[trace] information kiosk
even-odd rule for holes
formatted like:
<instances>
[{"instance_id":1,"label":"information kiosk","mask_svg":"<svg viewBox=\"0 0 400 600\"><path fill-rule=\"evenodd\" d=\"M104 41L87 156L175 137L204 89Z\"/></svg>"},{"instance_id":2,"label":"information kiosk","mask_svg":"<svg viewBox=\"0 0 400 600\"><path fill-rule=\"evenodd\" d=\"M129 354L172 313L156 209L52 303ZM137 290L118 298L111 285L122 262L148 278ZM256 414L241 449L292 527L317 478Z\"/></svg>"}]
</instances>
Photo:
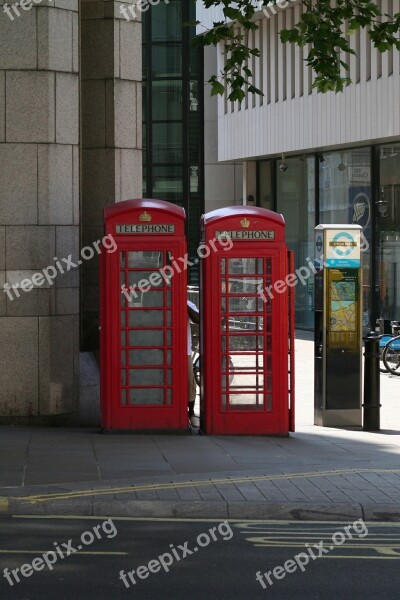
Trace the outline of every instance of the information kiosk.
<instances>
[{"instance_id":1,"label":"information kiosk","mask_svg":"<svg viewBox=\"0 0 400 600\"><path fill-rule=\"evenodd\" d=\"M361 426L362 419L361 408L362 384L362 334L361 227L357 225L321 225L315 228L315 266L317 270L315 277L315 401L314 424L331 427Z\"/></svg>"}]
</instances>

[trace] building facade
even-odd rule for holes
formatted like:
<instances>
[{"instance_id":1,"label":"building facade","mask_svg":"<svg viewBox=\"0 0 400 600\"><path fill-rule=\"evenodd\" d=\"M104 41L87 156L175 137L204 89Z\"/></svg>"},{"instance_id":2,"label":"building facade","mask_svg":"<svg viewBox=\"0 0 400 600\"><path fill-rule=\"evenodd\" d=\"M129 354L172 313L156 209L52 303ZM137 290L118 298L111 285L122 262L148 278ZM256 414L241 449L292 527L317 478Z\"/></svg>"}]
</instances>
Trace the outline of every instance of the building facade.
<instances>
[{"instance_id":1,"label":"building facade","mask_svg":"<svg viewBox=\"0 0 400 600\"><path fill-rule=\"evenodd\" d=\"M313 87L313 73L304 61L308 49L280 43L279 31L299 21L303 7L302 2L292 2L284 9L275 8L255 15L258 30L249 33L248 44L260 49L260 57L252 59L254 82L263 92L263 96L248 95L242 105L228 101L227 96L220 98L218 104L218 161L243 161L244 201L281 212L285 217L288 246L295 251L296 269L307 264L306 259L314 256L314 227L320 223L354 223L362 225L366 241L362 259L363 273L364 329L374 328L377 317L400 320L400 58L397 49L381 54L373 48L366 31L359 31L351 37L351 44L357 54L341 57L349 64L352 83L341 93L319 94ZM296 322L298 327L313 329L314 284L311 276L305 285L296 289ZM398 0L383 1L383 11L397 13L400 8ZM204 9L199 16L203 24L210 26L210 14ZM216 52L219 68L223 68L224 52L221 46Z\"/></svg>"},{"instance_id":2,"label":"building facade","mask_svg":"<svg viewBox=\"0 0 400 600\"><path fill-rule=\"evenodd\" d=\"M106 0L48 0L31 3L7 3L2 0L0 4L0 284L0 345L2 359L0 363L0 423L76 423L89 421L91 410L98 411L98 366L94 355L98 345L98 318L99 294L97 241L103 237L102 211L105 206L123 199L142 196L141 120L141 15L127 20L120 11L121 2Z\"/></svg>"}]
</instances>

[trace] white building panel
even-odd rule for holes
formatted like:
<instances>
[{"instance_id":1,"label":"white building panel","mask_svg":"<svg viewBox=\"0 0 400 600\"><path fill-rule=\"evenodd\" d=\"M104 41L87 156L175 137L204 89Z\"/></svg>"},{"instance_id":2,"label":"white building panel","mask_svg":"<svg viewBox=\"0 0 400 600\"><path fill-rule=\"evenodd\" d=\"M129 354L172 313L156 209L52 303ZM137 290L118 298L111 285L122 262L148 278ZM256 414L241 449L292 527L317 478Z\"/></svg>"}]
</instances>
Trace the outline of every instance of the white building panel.
<instances>
[{"instance_id":1,"label":"white building panel","mask_svg":"<svg viewBox=\"0 0 400 600\"><path fill-rule=\"evenodd\" d=\"M259 60L253 61L257 69L256 84L262 86L264 96L254 100L250 97L239 106L221 97L219 101L218 120L219 141L218 154L219 161L238 160L284 153L303 152L335 146L370 142L400 136L400 67L399 52L395 50L382 55L372 47L366 32L359 32L352 37L351 46L359 52L357 57L343 56L350 63L350 76L353 83L347 86L343 93L336 94L332 92L321 94L312 88L313 75L310 68L305 65L304 59L308 50L281 44L279 37L279 29L298 21L302 7L291 3L288 8L268 18L261 13L256 14L261 33L250 37L248 42L253 45L255 39L262 55ZM224 61L222 44L218 49L220 68ZM400 10L400 0L393 0L394 13Z\"/></svg>"}]
</instances>

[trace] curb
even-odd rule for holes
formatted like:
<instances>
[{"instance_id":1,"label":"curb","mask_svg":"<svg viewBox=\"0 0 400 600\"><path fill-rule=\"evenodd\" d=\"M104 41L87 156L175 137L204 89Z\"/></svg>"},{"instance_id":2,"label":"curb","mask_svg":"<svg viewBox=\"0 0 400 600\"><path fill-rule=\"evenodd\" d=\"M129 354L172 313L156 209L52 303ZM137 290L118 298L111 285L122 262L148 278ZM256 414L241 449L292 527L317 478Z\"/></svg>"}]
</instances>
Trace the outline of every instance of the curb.
<instances>
[{"instance_id":1,"label":"curb","mask_svg":"<svg viewBox=\"0 0 400 600\"><path fill-rule=\"evenodd\" d=\"M296 502L280 503L254 502L247 501L239 502L209 501L177 501L157 500L153 501L137 500L101 500L91 496L83 498L67 500L56 500L50 499L39 503L22 499L0 497L0 518L16 515L43 516L96 516L115 517L193 519L246 519L300 521L341 521L348 522L352 520L400 522L400 505L393 505L346 503L325 504Z\"/></svg>"}]
</instances>

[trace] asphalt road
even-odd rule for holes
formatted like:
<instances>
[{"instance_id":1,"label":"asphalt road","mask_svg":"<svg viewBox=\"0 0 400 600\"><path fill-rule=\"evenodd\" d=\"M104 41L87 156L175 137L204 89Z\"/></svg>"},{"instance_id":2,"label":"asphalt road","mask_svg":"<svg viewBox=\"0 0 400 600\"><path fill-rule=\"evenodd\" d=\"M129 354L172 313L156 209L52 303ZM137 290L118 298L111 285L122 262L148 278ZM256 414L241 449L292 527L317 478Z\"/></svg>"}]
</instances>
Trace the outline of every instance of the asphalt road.
<instances>
[{"instance_id":1,"label":"asphalt road","mask_svg":"<svg viewBox=\"0 0 400 600\"><path fill-rule=\"evenodd\" d=\"M57 518L15 517L0 520L0 599L5 600L99 600L137 598L145 600L221 599L232 600L271 598L289 600L394 599L400 595L400 524L331 523L267 521L228 522L113 519L63 517Z\"/></svg>"}]
</instances>

